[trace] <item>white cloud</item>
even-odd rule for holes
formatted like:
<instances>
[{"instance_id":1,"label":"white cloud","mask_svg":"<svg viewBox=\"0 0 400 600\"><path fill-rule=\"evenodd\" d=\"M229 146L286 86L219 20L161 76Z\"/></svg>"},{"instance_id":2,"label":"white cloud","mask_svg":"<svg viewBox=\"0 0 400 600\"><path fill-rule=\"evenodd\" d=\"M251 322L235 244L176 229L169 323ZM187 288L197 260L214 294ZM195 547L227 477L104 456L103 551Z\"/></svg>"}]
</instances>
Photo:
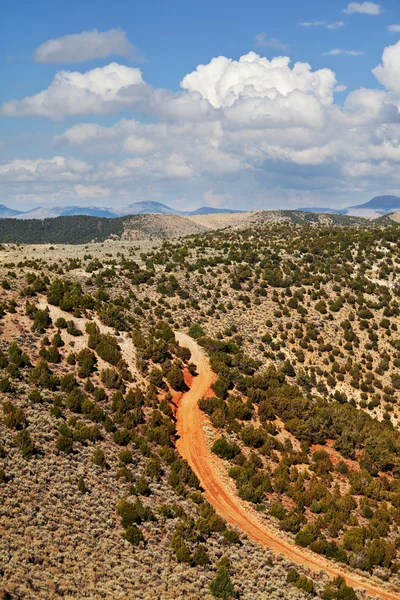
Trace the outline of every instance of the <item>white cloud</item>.
<instances>
[{"instance_id":1,"label":"white cloud","mask_svg":"<svg viewBox=\"0 0 400 600\"><path fill-rule=\"evenodd\" d=\"M298 24L302 27L324 27L331 30L337 29L342 27L346 24L342 21L331 22L321 21L303 21Z\"/></svg>"},{"instance_id":2,"label":"white cloud","mask_svg":"<svg viewBox=\"0 0 400 600\"><path fill-rule=\"evenodd\" d=\"M400 41L396 44L385 48L382 57L382 64L373 69L373 73L380 83L381 83L388 89L395 92L400 93Z\"/></svg>"},{"instance_id":3,"label":"white cloud","mask_svg":"<svg viewBox=\"0 0 400 600\"><path fill-rule=\"evenodd\" d=\"M344 27L345 23L342 21L338 21L336 22L328 23L326 27L328 28L326 29L331 29L331 30L339 28Z\"/></svg>"},{"instance_id":4,"label":"white cloud","mask_svg":"<svg viewBox=\"0 0 400 600\"><path fill-rule=\"evenodd\" d=\"M397 33L400 32L400 26L399 24L395 24L387 27L388 31Z\"/></svg>"},{"instance_id":5,"label":"white cloud","mask_svg":"<svg viewBox=\"0 0 400 600\"><path fill-rule=\"evenodd\" d=\"M288 46L276 38L269 38L265 32L255 35L255 45L259 47L269 47L282 50L287 50Z\"/></svg>"},{"instance_id":6,"label":"white cloud","mask_svg":"<svg viewBox=\"0 0 400 600\"><path fill-rule=\"evenodd\" d=\"M64 116L107 113L121 109L131 104L135 97L139 98L145 87L140 69L128 67L116 63L112 63L104 67L95 68L84 73L69 71L58 71L50 87L35 95L19 100L14 100L4 103L0 110L0 115L14 117L29 116L33 115L48 117L54 119L62 119ZM128 88L131 95L124 95Z\"/></svg>"},{"instance_id":7,"label":"white cloud","mask_svg":"<svg viewBox=\"0 0 400 600\"><path fill-rule=\"evenodd\" d=\"M206 206L210 206L216 208L225 205L231 201L233 197L230 193L219 193L212 189L208 189L210 190L205 191L203 195L204 201Z\"/></svg>"},{"instance_id":8,"label":"white cloud","mask_svg":"<svg viewBox=\"0 0 400 600\"><path fill-rule=\"evenodd\" d=\"M346 9L343 9L343 12L347 14L355 14L357 13L361 14L374 15L378 15L382 13L382 8L379 4L372 2L367 1L365 2L353 2L349 3Z\"/></svg>"},{"instance_id":9,"label":"white cloud","mask_svg":"<svg viewBox=\"0 0 400 600\"><path fill-rule=\"evenodd\" d=\"M199 65L195 71L189 74L182 80L181 85L186 90L199 93L216 108L231 106L239 99L254 98L264 98L272 100L280 96L287 96L290 92L297 90L314 95L324 104L330 104L333 100L333 93L336 82L335 74L330 69L323 69L312 72L310 64L297 62L291 70L289 57L275 57L271 61L251 52L236 61L223 57L213 58L208 65Z\"/></svg>"},{"instance_id":10,"label":"white cloud","mask_svg":"<svg viewBox=\"0 0 400 600\"><path fill-rule=\"evenodd\" d=\"M325 55L329 55L334 56L341 55L360 56L365 54L365 52L363 51L349 50L340 49L336 48L322 54Z\"/></svg>"},{"instance_id":11,"label":"white cloud","mask_svg":"<svg viewBox=\"0 0 400 600\"><path fill-rule=\"evenodd\" d=\"M122 119L109 126L73 121L72 126L54 138L58 157L32 160L14 160L0 166L0 184L3 201L31 198L56 198L58 203L69 203L73 197L82 203L91 197L105 204L115 198L120 204L141 199L155 198L168 203L177 198L190 198L191 205L210 204L242 208L246 201L259 208L268 197L279 208L296 197L301 198L307 189L307 201L340 197L341 203L348 203L349 193L360 194L384 186L387 191L400 187L400 72L400 42L384 50L381 64L373 72L386 89L358 89L348 94L342 105L334 102L335 93L344 90L331 69L314 70L306 63L291 63L289 57L277 57L269 60L252 52L235 61L222 56L213 59L184 77L179 92L153 88L143 82L140 71L134 70L137 83L132 84L131 68L124 79L117 64L117 85L107 68L71 75L70 105L60 94L58 105L52 93L43 105L51 115L75 114L82 107L78 89L90 90L97 100L87 108L95 114L123 108L139 108L151 117L144 122L131 118ZM353 52L337 48L333 54ZM72 97L80 99L77 107L73 104Z\"/></svg>"},{"instance_id":12,"label":"white cloud","mask_svg":"<svg viewBox=\"0 0 400 600\"><path fill-rule=\"evenodd\" d=\"M111 194L111 190L98 184L90 185L76 184L73 189L77 197L85 199L88 198L108 198Z\"/></svg>"},{"instance_id":13,"label":"white cloud","mask_svg":"<svg viewBox=\"0 0 400 600\"><path fill-rule=\"evenodd\" d=\"M0 165L0 176L3 182L33 182L37 181L66 182L78 181L92 170L92 167L87 163L74 158L66 158L61 156L57 156L51 159L24 160L16 159L8 163Z\"/></svg>"},{"instance_id":14,"label":"white cloud","mask_svg":"<svg viewBox=\"0 0 400 600\"><path fill-rule=\"evenodd\" d=\"M57 64L86 62L84 61L100 58L105 58L111 55L117 55L129 57L136 60L142 60L142 58L137 52L134 45L126 38L126 33L120 29L112 29L101 33L95 29L91 31L86 31L76 34L66 35L62 37L48 40L40 45L34 52L34 60L39 63L50 63Z\"/></svg>"}]
</instances>

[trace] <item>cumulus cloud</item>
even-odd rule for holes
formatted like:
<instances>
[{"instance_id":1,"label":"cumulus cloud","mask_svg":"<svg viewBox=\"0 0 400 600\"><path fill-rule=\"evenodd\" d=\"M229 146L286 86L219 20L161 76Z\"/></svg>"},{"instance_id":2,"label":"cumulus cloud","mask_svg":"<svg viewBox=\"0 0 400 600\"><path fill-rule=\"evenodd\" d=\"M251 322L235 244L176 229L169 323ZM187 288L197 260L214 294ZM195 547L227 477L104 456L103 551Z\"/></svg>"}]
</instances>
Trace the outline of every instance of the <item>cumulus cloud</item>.
<instances>
[{"instance_id":1,"label":"cumulus cloud","mask_svg":"<svg viewBox=\"0 0 400 600\"><path fill-rule=\"evenodd\" d=\"M341 55L360 56L365 54L365 52L363 51L349 50L340 49L336 48L322 54L325 55L329 55L334 56Z\"/></svg>"},{"instance_id":2,"label":"cumulus cloud","mask_svg":"<svg viewBox=\"0 0 400 600\"><path fill-rule=\"evenodd\" d=\"M84 73L69 71L58 71L50 86L38 94L19 100L14 100L4 103L0 110L0 115L12 117L33 116L31 115L60 119L66 116L90 114L102 114L122 109L130 104L144 92L145 88L140 69L128 67L114 62L104 67L95 68ZM131 94L124 94L128 88Z\"/></svg>"},{"instance_id":3,"label":"cumulus cloud","mask_svg":"<svg viewBox=\"0 0 400 600\"><path fill-rule=\"evenodd\" d=\"M396 24L395 24L387 27L388 31L397 33L400 32L400 25Z\"/></svg>"},{"instance_id":4,"label":"cumulus cloud","mask_svg":"<svg viewBox=\"0 0 400 600\"><path fill-rule=\"evenodd\" d=\"M381 83L388 89L394 92L400 93L400 41L396 44L385 48L382 57L382 63L373 70L373 73L380 83Z\"/></svg>"},{"instance_id":5,"label":"cumulus cloud","mask_svg":"<svg viewBox=\"0 0 400 600\"><path fill-rule=\"evenodd\" d=\"M342 196L347 203L349 193L361 193L382 185L381 173L385 174L385 189L389 191L400 185L400 85L400 42L384 50L381 63L373 72L385 89L358 89L348 94L342 106L334 101L335 93L345 87L338 84L335 73L330 69L313 70L308 63L292 63L288 57L279 56L269 60L252 52L235 61L221 55L185 76L178 92L154 88L143 81L140 71L129 68L125 77L115 64L104 79L109 67L71 76L71 87L77 95L81 89L97 98L85 107L90 115L122 108L136 108L152 117L144 122L132 117L121 119L111 125L76 122L54 138L57 156L50 159L16 160L0 165L0 183L3 199L54 194L58 200L94 198L107 204L109 198L121 198L120 202L154 198L167 202L177 198L190 198L190 203L222 205L242 208L246 199L251 199L252 207L265 206L268 191L269 206L283 206L285 202L307 195L307 200ZM51 94L43 104L51 117L77 113L78 108L61 96L58 105ZM85 158L71 158L71 153Z\"/></svg>"},{"instance_id":6,"label":"cumulus cloud","mask_svg":"<svg viewBox=\"0 0 400 600\"><path fill-rule=\"evenodd\" d=\"M382 13L382 8L379 4L368 1L363 2L352 2L348 4L347 8L343 9L343 12L347 14L354 14L358 13L361 14L374 15L378 15Z\"/></svg>"},{"instance_id":7,"label":"cumulus cloud","mask_svg":"<svg viewBox=\"0 0 400 600\"><path fill-rule=\"evenodd\" d=\"M287 50L288 46L276 38L269 38L265 32L255 35L255 45L259 47L268 47L283 50Z\"/></svg>"},{"instance_id":8,"label":"cumulus cloud","mask_svg":"<svg viewBox=\"0 0 400 600\"><path fill-rule=\"evenodd\" d=\"M51 159L24 160L16 159L6 164L0 165L0 176L4 182L30 182L41 181L64 182L78 181L93 169L88 163L74 158L67 158L60 156L56 156Z\"/></svg>"},{"instance_id":9,"label":"cumulus cloud","mask_svg":"<svg viewBox=\"0 0 400 600\"><path fill-rule=\"evenodd\" d=\"M138 61L144 60L137 52L135 46L128 40L124 31L120 29L111 29L102 33L95 29L91 31L86 31L76 34L67 35L54 39L48 40L40 45L34 52L34 60L39 63L51 63L55 64L74 63L78 63L100 58L105 58L111 55L117 55L129 57Z\"/></svg>"},{"instance_id":10,"label":"cumulus cloud","mask_svg":"<svg viewBox=\"0 0 400 600\"><path fill-rule=\"evenodd\" d=\"M254 98L264 98L272 100L280 96L286 96L296 90L314 95L324 104L330 104L333 100L333 94L336 83L335 73L328 69L313 71L308 63L296 62L291 70L289 57L276 57L270 61L251 51L236 61L223 57L213 58L208 65L199 65L195 71L187 75L181 82L182 88L192 92L198 92L216 108L231 106L239 99Z\"/></svg>"},{"instance_id":11,"label":"cumulus cloud","mask_svg":"<svg viewBox=\"0 0 400 600\"><path fill-rule=\"evenodd\" d=\"M96 184L90 185L78 184L73 187L73 189L77 198L81 198L85 199L90 198L106 198L111 195L111 191L109 188Z\"/></svg>"}]
</instances>

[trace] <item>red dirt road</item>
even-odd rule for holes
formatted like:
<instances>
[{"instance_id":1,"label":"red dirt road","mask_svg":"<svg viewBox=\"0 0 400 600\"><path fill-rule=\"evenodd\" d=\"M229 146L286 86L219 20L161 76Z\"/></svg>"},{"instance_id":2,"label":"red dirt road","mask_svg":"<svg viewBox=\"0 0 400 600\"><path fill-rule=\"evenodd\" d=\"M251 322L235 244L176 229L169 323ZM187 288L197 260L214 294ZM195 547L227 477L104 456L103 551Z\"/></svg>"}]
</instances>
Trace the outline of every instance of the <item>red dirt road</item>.
<instances>
[{"instance_id":1,"label":"red dirt road","mask_svg":"<svg viewBox=\"0 0 400 600\"><path fill-rule=\"evenodd\" d=\"M177 447L182 457L186 459L198 477L205 492L206 498L219 514L231 525L236 526L244 532L253 540L271 549L274 553L283 555L295 563L302 565L316 572L324 571L332 577L340 576L344 577L348 585L366 592L370 595L385 600L400 600L400 594L339 567L317 555L302 549L268 528L253 510L244 508L242 501L227 486L219 472L217 465L218 460L208 449L203 428L205 418L198 406L198 400L206 394L214 379L209 363L198 344L190 337L181 333L176 333L176 338L180 345L189 348L192 354L191 360L197 367L198 376L193 379L192 388L181 397L176 413L178 438Z\"/></svg>"}]
</instances>

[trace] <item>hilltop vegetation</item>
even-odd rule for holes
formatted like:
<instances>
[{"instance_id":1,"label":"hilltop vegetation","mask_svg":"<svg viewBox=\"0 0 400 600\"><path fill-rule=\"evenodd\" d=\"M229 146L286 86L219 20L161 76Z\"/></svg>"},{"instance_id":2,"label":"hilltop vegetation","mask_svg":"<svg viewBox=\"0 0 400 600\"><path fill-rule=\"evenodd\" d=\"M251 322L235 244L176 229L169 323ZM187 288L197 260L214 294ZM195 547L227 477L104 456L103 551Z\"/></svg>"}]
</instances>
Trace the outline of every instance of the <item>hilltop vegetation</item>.
<instances>
[{"instance_id":1,"label":"hilltop vegetation","mask_svg":"<svg viewBox=\"0 0 400 600\"><path fill-rule=\"evenodd\" d=\"M77 216L64 216L40 220L36 219L21 220L4 218L0 219L0 243L49 244L60 244L64 243L75 244L81 244L93 241L103 241L113 235L118 236L122 235L124 218L103 218L81 215Z\"/></svg>"}]
</instances>

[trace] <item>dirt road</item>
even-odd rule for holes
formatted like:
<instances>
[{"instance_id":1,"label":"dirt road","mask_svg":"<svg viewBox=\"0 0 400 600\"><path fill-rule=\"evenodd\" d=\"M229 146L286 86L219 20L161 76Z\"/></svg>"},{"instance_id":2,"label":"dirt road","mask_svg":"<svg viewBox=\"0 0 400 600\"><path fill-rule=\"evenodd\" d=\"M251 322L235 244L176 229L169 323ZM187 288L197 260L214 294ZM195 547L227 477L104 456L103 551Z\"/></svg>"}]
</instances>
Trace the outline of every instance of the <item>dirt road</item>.
<instances>
[{"instance_id":1,"label":"dirt road","mask_svg":"<svg viewBox=\"0 0 400 600\"><path fill-rule=\"evenodd\" d=\"M188 462L198 477L205 491L206 498L220 515L231 525L238 527L253 540L270 548L275 553L284 555L293 562L307 567L316 572L325 571L332 577L340 576L344 577L348 585L366 592L370 595L385 600L400 600L400 594L341 568L317 555L298 547L271 530L267 526L250 506L247 509L237 495L226 485L218 467L218 460L208 449L203 428L205 418L198 406L198 401L208 390L214 379L209 363L198 344L190 337L181 333L176 333L176 338L180 345L189 348L192 354L191 360L197 367L198 376L194 378L191 389L182 396L177 409L177 430L179 438L177 444L180 453Z\"/></svg>"}]
</instances>

